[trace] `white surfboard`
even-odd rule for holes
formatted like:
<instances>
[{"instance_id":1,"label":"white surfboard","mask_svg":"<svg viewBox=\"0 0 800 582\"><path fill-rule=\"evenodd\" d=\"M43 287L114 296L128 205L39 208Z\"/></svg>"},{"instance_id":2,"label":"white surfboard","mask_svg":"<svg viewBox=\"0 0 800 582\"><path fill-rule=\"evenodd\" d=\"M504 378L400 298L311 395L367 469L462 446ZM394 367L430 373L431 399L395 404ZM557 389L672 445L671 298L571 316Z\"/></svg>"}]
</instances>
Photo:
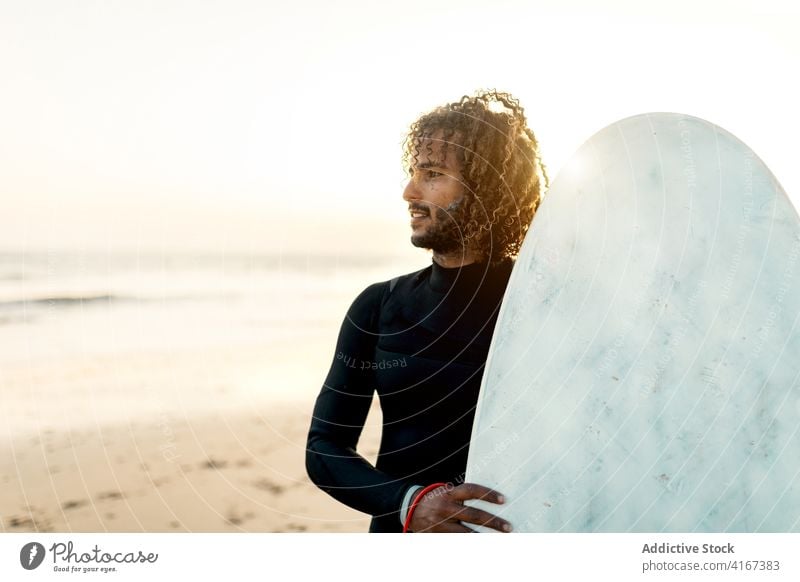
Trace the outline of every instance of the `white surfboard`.
<instances>
[{"instance_id":1,"label":"white surfboard","mask_svg":"<svg viewBox=\"0 0 800 582\"><path fill-rule=\"evenodd\" d=\"M510 520L517 532L800 532L800 220L774 176L749 148L725 130L703 120L679 114L661 113L630 117L605 128L583 145L559 174L535 218L509 281L485 371L474 426L466 479L500 490L509 499L505 506L475 503Z\"/></svg>"}]
</instances>

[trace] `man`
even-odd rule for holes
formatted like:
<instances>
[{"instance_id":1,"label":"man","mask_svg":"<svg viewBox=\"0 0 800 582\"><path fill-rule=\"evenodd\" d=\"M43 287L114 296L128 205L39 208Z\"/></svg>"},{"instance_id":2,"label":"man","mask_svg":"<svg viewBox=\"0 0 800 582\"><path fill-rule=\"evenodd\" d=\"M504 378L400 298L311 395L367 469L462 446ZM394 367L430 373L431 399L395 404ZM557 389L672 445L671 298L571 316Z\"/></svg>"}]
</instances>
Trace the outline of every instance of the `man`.
<instances>
[{"instance_id":1,"label":"man","mask_svg":"<svg viewBox=\"0 0 800 582\"><path fill-rule=\"evenodd\" d=\"M410 178L403 195L411 215L412 245L432 250L433 262L426 269L367 287L354 301L342 325L332 365L316 403L307 442L306 465L309 476L319 487L343 503L373 516L370 532L401 532L405 523L414 532L471 532L471 524L485 525L499 531L511 531L511 524L485 511L462 505L468 498L503 503L502 495L478 484L463 483L473 419L482 375L498 311L514 261L547 182L536 139L518 102L508 94L491 91L479 93L431 111L413 123L404 145L404 162ZM375 467L356 453L356 446L376 389L383 413L382 441ZM430 484L443 483L422 496Z\"/></svg>"}]
</instances>

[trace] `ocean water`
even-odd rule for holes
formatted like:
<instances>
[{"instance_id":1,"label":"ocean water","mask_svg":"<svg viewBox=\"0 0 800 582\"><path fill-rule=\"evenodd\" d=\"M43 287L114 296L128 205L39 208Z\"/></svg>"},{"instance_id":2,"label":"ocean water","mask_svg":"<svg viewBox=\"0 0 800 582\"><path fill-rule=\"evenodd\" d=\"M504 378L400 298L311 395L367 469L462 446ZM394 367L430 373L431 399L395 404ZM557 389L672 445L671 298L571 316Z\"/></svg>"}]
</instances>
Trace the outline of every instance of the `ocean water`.
<instances>
[{"instance_id":1,"label":"ocean water","mask_svg":"<svg viewBox=\"0 0 800 582\"><path fill-rule=\"evenodd\" d=\"M36 430L74 424L77 417L86 417L87 422L118 422L247 406L257 408L283 401L307 402L319 390L333 354L338 329L350 303L366 285L426 266L430 260L420 253L419 260L390 256L258 255L151 253L0 253L0 414L6 426Z\"/></svg>"},{"instance_id":2,"label":"ocean water","mask_svg":"<svg viewBox=\"0 0 800 582\"><path fill-rule=\"evenodd\" d=\"M412 267L395 258L378 256L352 257L309 255L269 255L45 253L0 253L0 361L23 356L117 351L166 347L230 345L237 343L283 341L306 336L335 321L340 321L349 302L368 284L391 277ZM21 333L33 340L23 349L18 337ZM66 339L58 332L73 325Z\"/></svg>"}]
</instances>

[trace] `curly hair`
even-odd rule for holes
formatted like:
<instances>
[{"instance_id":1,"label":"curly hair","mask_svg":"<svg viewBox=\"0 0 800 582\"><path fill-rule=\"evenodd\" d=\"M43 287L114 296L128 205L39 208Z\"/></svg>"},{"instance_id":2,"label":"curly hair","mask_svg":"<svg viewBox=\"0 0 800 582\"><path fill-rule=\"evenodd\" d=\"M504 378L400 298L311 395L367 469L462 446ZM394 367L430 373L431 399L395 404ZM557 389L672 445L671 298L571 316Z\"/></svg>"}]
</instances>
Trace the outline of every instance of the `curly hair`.
<instances>
[{"instance_id":1,"label":"curly hair","mask_svg":"<svg viewBox=\"0 0 800 582\"><path fill-rule=\"evenodd\" d=\"M527 120L519 101L507 93L494 90L485 90L437 108L421 117L411 125L403 145L403 168L411 175L424 142L430 143L436 133L436 141L441 140L443 149L453 147L461 166L467 194L461 213L461 231L465 242L476 255L493 263L518 254L525 235L549 183L546 170L542 162L536 137L527 124Z\"/></svg>"}]
</instances>

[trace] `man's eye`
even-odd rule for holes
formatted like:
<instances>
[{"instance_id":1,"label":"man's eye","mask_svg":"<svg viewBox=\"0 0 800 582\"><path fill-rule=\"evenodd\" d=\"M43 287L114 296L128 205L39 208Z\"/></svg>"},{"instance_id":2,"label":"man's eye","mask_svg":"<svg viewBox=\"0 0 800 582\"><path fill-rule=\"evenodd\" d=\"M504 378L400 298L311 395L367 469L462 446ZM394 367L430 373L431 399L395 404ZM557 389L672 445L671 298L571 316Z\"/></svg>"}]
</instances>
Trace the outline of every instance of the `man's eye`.
<instances>
[{"instance_id":1,"label":"man's eye","mask_svg":"<svg viewBox=\"0 0 800 582\"><path fill-rule=\"evenodd\" d=\"M431 178L435 178L443 175L443 173L431 170L428 170L428 177Z\"/></svg>"}]
</instances>

